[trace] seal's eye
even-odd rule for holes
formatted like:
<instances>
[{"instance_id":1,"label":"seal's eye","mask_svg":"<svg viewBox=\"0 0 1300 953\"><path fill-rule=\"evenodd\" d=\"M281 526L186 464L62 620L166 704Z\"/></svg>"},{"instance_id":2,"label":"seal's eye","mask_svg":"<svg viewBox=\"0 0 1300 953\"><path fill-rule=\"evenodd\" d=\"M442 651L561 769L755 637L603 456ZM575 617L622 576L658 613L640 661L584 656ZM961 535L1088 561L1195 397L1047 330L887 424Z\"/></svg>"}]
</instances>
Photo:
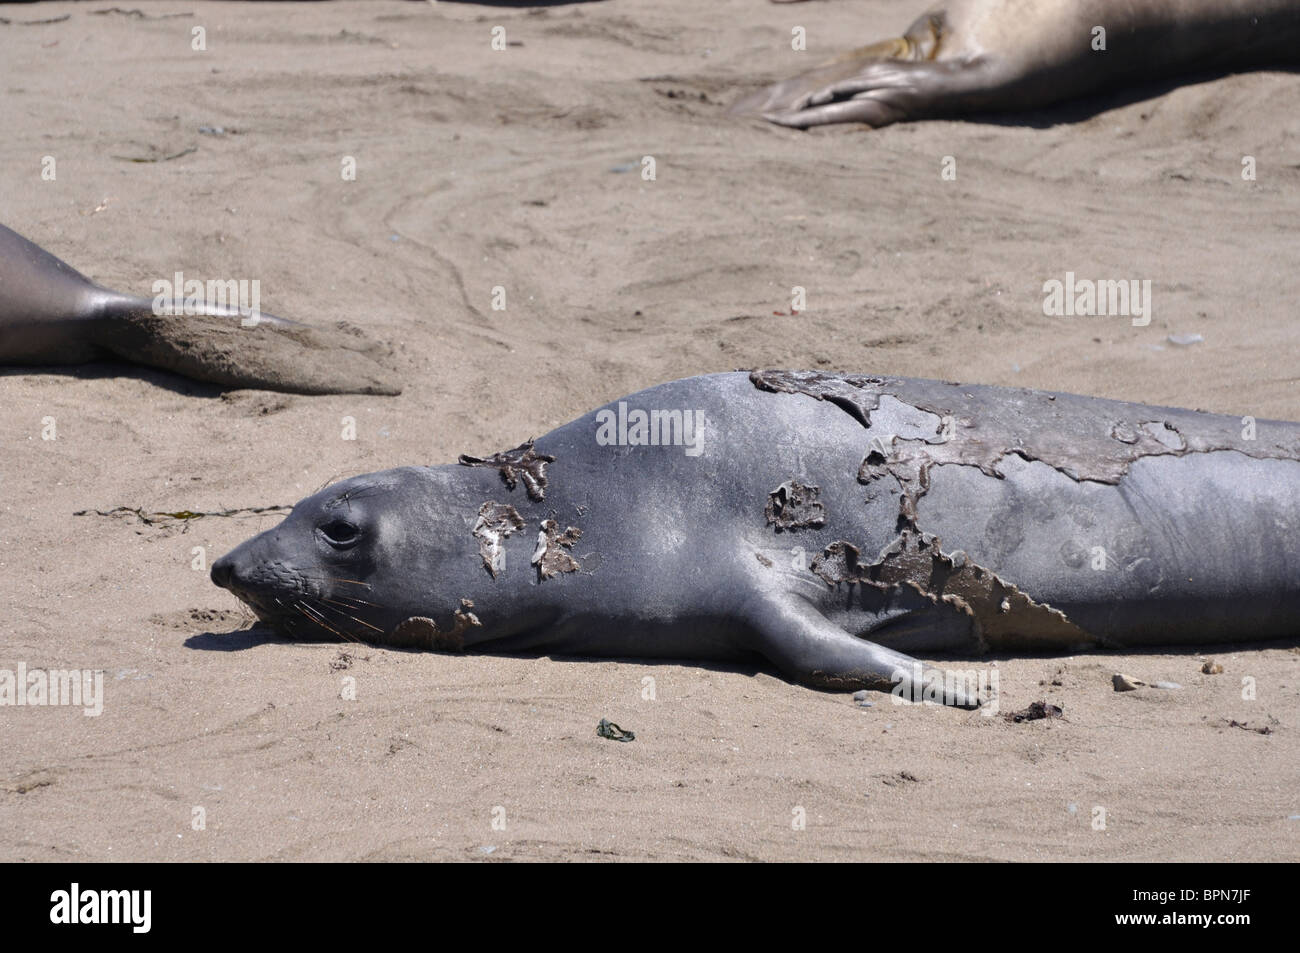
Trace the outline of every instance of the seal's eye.
<instances>
[{"instance_id":1,"label":"seal's eye","mask_svg":"<svg viewBox=\"0 0 1300 953\"><path fill-rule=\"evenodd\" d=\"M347 546L356 542L361 534L358 527L345 520L337 519L319 528L329 543L336 546Z\"/></svg>"}]
</instances>

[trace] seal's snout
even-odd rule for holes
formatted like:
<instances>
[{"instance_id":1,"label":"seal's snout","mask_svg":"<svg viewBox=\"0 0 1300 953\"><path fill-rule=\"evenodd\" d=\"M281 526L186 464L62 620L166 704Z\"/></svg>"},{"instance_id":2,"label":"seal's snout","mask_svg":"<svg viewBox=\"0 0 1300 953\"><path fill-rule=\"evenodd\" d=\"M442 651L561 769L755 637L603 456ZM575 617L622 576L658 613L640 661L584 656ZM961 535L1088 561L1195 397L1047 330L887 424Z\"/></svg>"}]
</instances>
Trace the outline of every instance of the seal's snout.
<instances>
[{"instance_id":1,"label":"seal's snout","mask_svg":"<svg viewBox=\"0 0 1300 953\"><path fill-rule=\"evenodd\" d=\"M267 539L268 534L263 534L242 543L213 562L210 571L210 578L215 585L233 592L242 599L244 595L244 591L255 584L263 574L261 570L268 554Z\"/></svg>"},{"instance_id":2,"label":"seal's snout","mask_svg":"<svg viewBox=\"0 0 1300 953\"><path fill-rule=\"evenodd\" d=\"M233 576L233 561L228 554L214 562L210 572L211 581L220 588L229 589Z\"/></svg>"},{"instance_id":3,"label":"seal's snout","mask_svg":"<svg viewBox=\"0 0 1300 953\"><path fill-rule=\"evenodd\" d=\"M251 609L261 621L270 622L283 615L304 593L292 570L279 562L267 563L265 544L260 536L242 544L213 562L210 569L210 578L214 585L230 592Z\"/></svg>"}]
</instances>

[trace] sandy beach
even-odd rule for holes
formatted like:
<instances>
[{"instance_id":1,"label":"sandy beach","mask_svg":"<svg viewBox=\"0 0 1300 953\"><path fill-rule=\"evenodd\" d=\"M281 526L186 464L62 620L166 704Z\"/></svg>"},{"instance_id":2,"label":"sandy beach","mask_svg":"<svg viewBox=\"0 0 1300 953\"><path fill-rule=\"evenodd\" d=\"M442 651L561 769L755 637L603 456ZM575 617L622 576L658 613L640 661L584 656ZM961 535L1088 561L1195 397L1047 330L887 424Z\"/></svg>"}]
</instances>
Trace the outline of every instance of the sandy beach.
<instances>
[{"instance_id":1,"label":"sandy beach","mask_svg":"<svg viewBox=\"0 0 1300 953\"><path fill-rule=\"evenodd\" d=\"M275 513L145 521L116 507L174 514L288 505L342 476L510 448L617 397L675 377L761 366L864 372L1032 387L1261 418L1300 420L1300 73L1267 71L1161 86L1021 116L798 132L725 115L744 92L907 26L923 3L897 0L780 5L752 0L626 0L527 8L405 2L254 3L140 2L141 17L97 1L0 8L0 220L105 285L142 294L172 273L258 278L263 308L310 324L345 320L394 345L401 397L301 396L220 389L124 364L0 372L0 668L103 670L103 714L67 707L0 708L0 860L1295 860L1300 837L1300 651L1294 643L1150 653L996 658L1003 712L1044 699L1064 717L1030 722L811 691L766 672L725 666L447 655L284 641L251 626L252 614L208 579L210 561L281 518ZM1067 275L1150 280L1152 320L1044 315L1043 283ZM1113 672L1182 687L1115 693ZM601 717L637 733L628 745L597 737ZM808 28L808 52L790 50L791 26ZM792 287L806 288L806 311L791 315Z\"/></svg>"}]
</instances>

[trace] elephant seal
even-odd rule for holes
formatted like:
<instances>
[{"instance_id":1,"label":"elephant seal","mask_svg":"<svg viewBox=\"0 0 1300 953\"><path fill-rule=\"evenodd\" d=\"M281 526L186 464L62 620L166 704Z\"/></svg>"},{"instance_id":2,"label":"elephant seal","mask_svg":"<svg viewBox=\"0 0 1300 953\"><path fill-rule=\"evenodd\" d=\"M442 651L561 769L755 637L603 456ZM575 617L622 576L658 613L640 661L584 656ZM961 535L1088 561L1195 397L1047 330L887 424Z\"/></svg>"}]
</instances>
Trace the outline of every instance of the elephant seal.
<instances>
[{"instance_id":1,"label":"elephant seal","mask_svg":"<svg viewBox=\"0 0 1300 953\"><path fill-rule=\"evenodd\" d=\"M799 128L838 122L860 122L877 128L894 122L973 113L1031 109L1104 90L1195 71L1226 70L1300 63L1300 4L1295 0L941 0L916 19L903 35L854 50L835 61L747 96L732 107L732 113L760 115L774 123Z\"/></svg>"},{"instance_id":2,"label":"elephant seal","mask_svg":"<svg viewBox=\"0 0 1300 953\"><path fill-rule=\"evenodd\" d=\"M125 295L96 284L64 262L0 224L0 365L64 365L116 359L161 368L196 380L232 388L259 388L305 394L354 393L394 395L402 390L382 361L386 349L346 326L318 328L222 302L209 302L196 295L179 315L160 314L153 299Z\"/></svg>"},{"instance_id":3,"label":"elephant seal","mask_svg":"<svg viewBox=\"0 0 1300 953\"><path fill-rule=\"evenodd\" d=\"M911 657L928 652L1072 652L1090 647L1216 643L1300 634L1300 424L1252 420L1039 391L814 372L755 370L668 382L617 401L510 451L443 466L398 468L348 479L299 502L284 521L214 562L210 576L285 635L497 653L765 661L792 680L830 689L912 687L936 674ZM946 700L970 708L979 699L959 690Z\"/></svg>"}]
</instances>

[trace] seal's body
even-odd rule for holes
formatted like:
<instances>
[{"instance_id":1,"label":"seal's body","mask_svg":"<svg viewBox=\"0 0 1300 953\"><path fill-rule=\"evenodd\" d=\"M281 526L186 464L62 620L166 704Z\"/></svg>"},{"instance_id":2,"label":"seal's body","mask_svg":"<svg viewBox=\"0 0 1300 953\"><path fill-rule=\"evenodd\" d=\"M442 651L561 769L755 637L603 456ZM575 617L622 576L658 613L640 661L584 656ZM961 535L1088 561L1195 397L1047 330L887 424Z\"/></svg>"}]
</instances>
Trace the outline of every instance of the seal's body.
<instances>
[{"instance_id":1,"label":"seal's body","mask_svg":"<svg viewBox=\"0 0 1300 953\"><path fill-rule=\"evenodd\" d=\"M983 112L1013 111L1040 107L1090 93L1193 72L1300 64L1300 3L1295 0L943 0L928 9L901 36L852 51L836 61L747 96L732 108L735 113L761 115L776 123L800 128L836 122L861 122L877 127L900 121Z\"/></svg>"},{"instance_id":2,"label":"seal's body","mask_svg":"<svg viewBox=\"0 0 1300 953\"><path fill-rule=\"evenodd\" d=\"M201 301L179 314L160 314L153 299L127 295L100 286L58 258L0 224L0 365L68 365L100 360L121 360L160 368L201 381L228 387L256 387L298 393L348 393L399 394L400 387L391 381L391 373L373 358L382 348L335 328L314 328L232 303Z\"/></svg>"},{"instance_id":3,"label":"seal's body","mask_svg":"<svg viewBox=\"0 0 1300 953\"><path fill-rule=\"evenodd\" d=\"M1300 634L1300 426L1033 391L805 372L767 371L706 376L668 383L627 397L511 451L450 466L390 470L342 481L299 503L283 523L216 562L212 577L288 634L493 652L731 660L762 657L792 679L822 687L887 687L913 664L913 652L1072 651L1077 648L1251 640Z\"/></svg>"}]
</instances>

